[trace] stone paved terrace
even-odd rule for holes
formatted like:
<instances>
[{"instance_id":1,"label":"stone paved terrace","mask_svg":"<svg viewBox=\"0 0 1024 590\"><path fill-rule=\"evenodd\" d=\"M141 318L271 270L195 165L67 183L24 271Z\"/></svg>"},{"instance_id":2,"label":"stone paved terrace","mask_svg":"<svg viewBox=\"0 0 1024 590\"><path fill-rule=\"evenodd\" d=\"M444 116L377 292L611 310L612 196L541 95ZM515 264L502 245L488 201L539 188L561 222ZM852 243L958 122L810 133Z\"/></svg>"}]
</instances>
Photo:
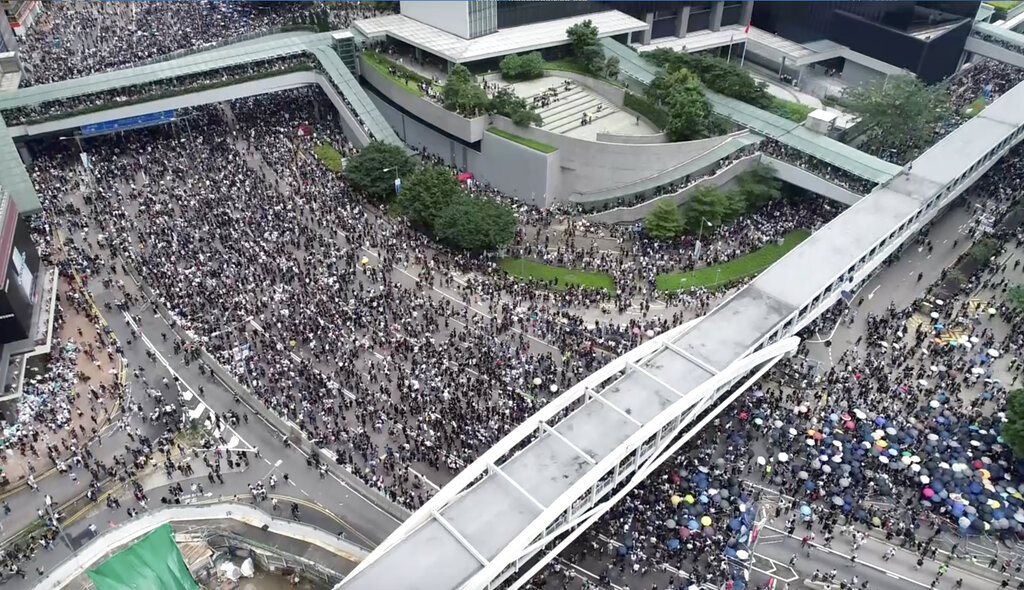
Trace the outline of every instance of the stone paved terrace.
<instances>
[{"instance_id":1,"label":"stone paved terrace","mask_svg":"<svg viewBox=\"0 0 1024 590\"><path fill-rule=\"evenodd\" d=\"M549 105L536 108L543 119L542 129L580 139L595 140L598 133L606 133L624 135L653 135L659 132L642 120L638 123L635 117L621 110L601 95L570 80L557 76L546 76L539 79L516 83L512 85L518 95L530 101L546 92L551 95ZM590 119L590 123L586 125L581 124L585 113ZM569 90L566 90L565 82L569 82Z\"/></svg>"}]
</instances>

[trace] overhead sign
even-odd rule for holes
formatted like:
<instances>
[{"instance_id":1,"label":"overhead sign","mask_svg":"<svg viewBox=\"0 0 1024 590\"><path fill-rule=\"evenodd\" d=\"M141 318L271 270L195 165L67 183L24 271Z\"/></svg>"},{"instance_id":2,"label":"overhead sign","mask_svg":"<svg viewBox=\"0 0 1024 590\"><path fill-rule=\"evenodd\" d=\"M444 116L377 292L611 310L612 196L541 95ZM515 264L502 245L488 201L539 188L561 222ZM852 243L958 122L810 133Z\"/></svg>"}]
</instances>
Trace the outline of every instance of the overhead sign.
<instances>
[{"instance_id":1,"label":"overhead sign","mask_svg":"<svg viewBox=\"0 0 1024 590\"><path fill-rule=\"evenodd\" d=\"M87 136L103 134L146 126L160 124L171 121L175 119L175 109L112 120L94 124L84 125L80 127L81 136Z\"/></svg>"}]
</instances>

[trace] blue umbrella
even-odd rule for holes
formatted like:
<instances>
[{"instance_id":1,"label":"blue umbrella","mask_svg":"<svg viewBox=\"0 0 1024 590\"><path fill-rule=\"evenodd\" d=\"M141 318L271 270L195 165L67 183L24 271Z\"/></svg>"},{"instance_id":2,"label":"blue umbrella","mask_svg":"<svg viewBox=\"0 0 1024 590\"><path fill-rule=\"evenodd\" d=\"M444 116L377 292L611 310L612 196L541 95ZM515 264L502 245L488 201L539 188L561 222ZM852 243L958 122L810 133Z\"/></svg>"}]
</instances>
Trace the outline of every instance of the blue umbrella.
<instances>
[{"instance_id":1,"label":"blue umbrella","mask_svg":"<svg viewBox=\"0 0 1024 590\"><path fill-rule=\"evenodd\" d=\"M667 544L668 549L673 550L675 550L679 548L680 543L678 539L673 538L668 541Z\"/></svg>"}]
</instances>

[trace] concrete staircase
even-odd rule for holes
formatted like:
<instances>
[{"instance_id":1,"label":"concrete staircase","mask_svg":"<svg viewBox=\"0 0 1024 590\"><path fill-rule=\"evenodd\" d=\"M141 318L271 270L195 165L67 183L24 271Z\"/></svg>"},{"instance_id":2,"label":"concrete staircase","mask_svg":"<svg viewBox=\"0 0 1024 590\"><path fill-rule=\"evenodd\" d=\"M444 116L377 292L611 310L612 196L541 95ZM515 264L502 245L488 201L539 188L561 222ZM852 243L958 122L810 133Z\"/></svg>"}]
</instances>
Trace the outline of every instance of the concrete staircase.
<instances>
[{"instance_id":1,"label":"concrete staircase","mask_svg":"<svg viewBox=\"0 0 1024 590\"><path fill-rule=\"evenodd\" d=\"M593 118L591 123L619 111L615 106L604 99L575 85L571 90L559 92L557 100L549 105L537 111L543 119L542 129L556 133L566 133L581 126L583 114L588 113ZM530 96L525 99L531 103L534 96ZM601 105L601 112L596 111Z\"/></svg>"}]
</instances>

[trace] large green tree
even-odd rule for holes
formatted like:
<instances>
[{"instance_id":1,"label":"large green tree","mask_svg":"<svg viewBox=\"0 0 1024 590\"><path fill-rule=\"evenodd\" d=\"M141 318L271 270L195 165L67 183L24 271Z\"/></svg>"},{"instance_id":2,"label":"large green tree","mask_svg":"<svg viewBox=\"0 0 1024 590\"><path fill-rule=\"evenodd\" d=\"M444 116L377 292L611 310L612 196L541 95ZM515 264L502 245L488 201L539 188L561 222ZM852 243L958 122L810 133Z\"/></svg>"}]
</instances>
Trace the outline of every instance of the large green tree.
<instances>
[{"instance_id":1,"label":"large green tree","mask_svg":"<svg viewBox=\"0 0 1024 590\"><path fill-rule=\"evenodd\" d=\"M525 80L538 78L543 76L543 72L544 60L539 52L532 52L524 55L511 54L504 57L499 64L499 68L504 78L510 80Z\"/></svg>"},{"instance_id":2,"label":"large green tree","mask_svg":"<svg viewBox=\"0 0 1024 590\"><path fill-rule=\"evenodd\" d=\"M508 117L517 125L525 127L532 124L538 126L542 125L542 117L536 112L531 104L508 88L504 87L496 91L488 106L488 111Z\"/></svg>"},{"instance_id":3,"label":"large green tree","mask_svg":"<svg viewBox=\"0 0 1024 590\"><path fill-rule=\"evenodd\" d=\"M477 252L492 250L511 242L515 234L517 222L514 214L510 208L492 199L484 197L474 197L461 192L438 216L434 229L434 233L437 239L451 247Z\"/></svg>"},{"instance_id":4,"label":"large green tree","mask_svg":"<svg viewBox=\"0 0 1024 590\"><path fill-rule=\"evenodd\" d=\"M405 178L415 169L416 164L412 157L408 155L404 149L398 146L378 141L374 141L348 160L344 173L350 185L354 188L378 199L385 200L394 194L394 182L396 177Z\"/></svg>"},{"instance_id":5,"label":"large green tree","mask_svg":"<svg viewBox=\"0 0 1024 590\"><path fill-rule=\"evenodd\" d=\"M750 170L738 176L736 192L742 195L747 211L755 211L777 200L781 197L782 182L775 177L774 172L770 166L763 164L759 164Z\"/></svg>"},{"instance_id":6,"label":"large green tree","mask_svg":"<svg viewBox=\"0 0 1024 590\"><path fill-rule=\"evenodd\" d=\"M583 68L592 73L599 73L605 64L603 52L598 44L598 28L588 19L569 27L566 31L574 57Z\"/></svg>"},{"instance_id":7,"label":"large green tree","mask_svg":"<svg viewBox=\"0 0 1024 590\"><path fill-rule=\"evenodd\" d=\"M1024 457L1024 389L1017 389L1010 392L1007 398L1006 421L1002 426L1000 430L1000 434L1009 445L1018 458Z\"/></svg>"},{"instance_id":8,"label":"large green tree","mask_svg":"<svg viewBox=\"0 0 1024 590\"><path fill-rule=\"evenodd\" d=\"M726 195L716 188L708 185L702 185L693 191L683 208L684 227L690 233L695 235L705 233L714 226L720 225L726 217L728 210Z\"/></svg>"},{"instance_id":9,"label":"large green tree","mask_svg":"<svg viewBox=\"0 0 1024 590\"><path fill-rule=\"evenodd\" d=\"M1017 285L1007 290L1007 303L1019 312L1024 312L1024 285Z\"/></svg>"},{"instance_id":10,"label":"large green tree","mask_svg":"<svg viewBox=\"0 0 1024 590\"><path fill-rule=\"evenodd\" d=\"M432 232L440 213L461 195L463 188L448 168L437 166L426 166L421 168L404 181L397 202L403 214L405 214L413 225Z\"/></svg>"},{"instance_id":11,"label":"large green tree","mask_svg":"<svg viewBox=\"0 0 1024 590\"><path fill-rule=\"evenodd\" d=\"M712 107L700 87L694 80L689 83L675 86L668 97L666 106L668 111L669 119L668 124L665 130L672 141L685 141L705 138L715 133L718 127Z\"/></svg>"},{"instance_id":12,"label":"large green tree","mask_svg":"<svg viewBox=\"0 0 1024 590\"><path fill-rule=\"evenodd\" d=\"M877 152L892 153L902 160L912 158L931 143L936 125L949 117L951 110L949 94L939 85L929 86L913 76L890 76L884 80L876 80L870 83L848 89L844 94L846 107L861 117L862 122L869 130L866 135L868 147Z\"/></svg>"},{"instance_id":13,"label":"large green tree","mask_svg":"<svg viewBox=\"0 0 1024 590\"><path fill-rule=\"evenodd\" d=\"M649 236L657 240L670 241L679 237L683 234L683 219L678 207L672 199L666 198L657 202L654 207L645 218L643 229Z\"/></svg>"},{"instance_id":14,"label":"large green tree","mask_svg":"<svg viewBox=\"0 0 1024 590\"><path fill-rule=\"evenodd\" d=\"M648 87L646 93L648 98L656 103L667 104L673 96L677 87L692 85L698 83L698 79L693 73L686 69L680 68L670 72L662 73L655 77Z\"/></svg>"},{"instance_id":15,"label":"large green tree","mask_svg":"<svg viewBox=\"0 0 1024 590\"><path fill-rule=\"evenodd\" d=\"M454 67L449 73L442 90L442 96L445 108L469 117L479 116L486 110L488 103L488 97L482 87L477 84L475 78L466 67L460 64Z\"/></svg>"}]
</instances>

